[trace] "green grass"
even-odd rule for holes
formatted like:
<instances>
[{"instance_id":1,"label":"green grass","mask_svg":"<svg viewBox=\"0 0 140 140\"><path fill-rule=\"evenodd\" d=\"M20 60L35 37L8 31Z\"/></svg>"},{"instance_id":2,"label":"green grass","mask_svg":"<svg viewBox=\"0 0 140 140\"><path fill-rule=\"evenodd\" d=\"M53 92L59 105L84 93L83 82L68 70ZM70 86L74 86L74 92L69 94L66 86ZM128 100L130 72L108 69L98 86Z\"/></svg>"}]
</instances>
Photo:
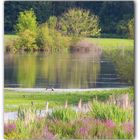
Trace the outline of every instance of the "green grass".
<instances>
[{"instance_id":1,"label":"green grass","mask_svg":"<svg viewBox=\"0 0 140 140\"><path fill-rule=\"evenodd\" d=\"M109 38L86 38L86 40L90 41L101 46L107 47L108 46L112 47L119 46L124 46L128 47L129 46L134 46L134 40L132 39L123 39Z\"/></svg>"},{"instance_id":2,"label":"green grass","mask_svg":"<svg viewBox=\"0 0 140 140\"><path fill-rule=\"evenodd\" d=\"M107 51L115 49L123 49L132 50L133 52L134 48L134 40L132 39L122 39L108 38L86 38L85 40L89 41L95 44L100 47L104 50Z\"/></svg>"},{"instance_id":3,"label":"green grass","mask_svg":"<svg viewBox=\"0 0 140 140\"><path fill-rule=\"evenodd\" d=\"M45 93L41 92L37 93L33 93L29 92L30 93L24 92L19 92L7 90L4 91L4 110L5 112L12 111L17 111L20 105L21 106L27 106L31 105L32 100L33 101L35 106L39 109L45 109L45 105L48 100L49 104L49 107L56 107L64 105L64 104L67 99L69 105L70 104L78 104L78 103L81 98L83 102L91 101L97 97L99 101L104 101L108 99L110 95L115 94L120 94L129 93L130 97L133 98L134 96L134 92L132 88L128 89L123 89L109 90L99 91L73 92L65 92L59 93L55 92L51 93Z\"/></svg>"}]
</instances>

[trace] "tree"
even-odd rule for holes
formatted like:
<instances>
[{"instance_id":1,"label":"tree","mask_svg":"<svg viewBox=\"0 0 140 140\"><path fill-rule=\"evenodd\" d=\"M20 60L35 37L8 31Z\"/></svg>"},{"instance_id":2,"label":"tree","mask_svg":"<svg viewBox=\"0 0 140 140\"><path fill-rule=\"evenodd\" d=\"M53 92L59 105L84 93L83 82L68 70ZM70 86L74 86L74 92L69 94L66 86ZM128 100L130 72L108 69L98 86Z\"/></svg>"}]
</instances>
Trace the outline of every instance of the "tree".
<instances>
[{"instance_id":1,"label":"tree","mask_svg":"<svg viewBox=\"0 0 140 140\"><path fill-rule=\"evenodd\" d=\"M128 24L129 36L130 38L134 38L134 18L130 19L132 20L129 20Z\"/></svg>"},{"instance_id":2,"label":"tree","mask_svg":"<svg viewBox=\"0 0 140 140\"><path fill-rule=\"evenodd\" d=\"M116 27L117 29L117 34L124 37L124 38L127 37L128 37L128 25L127 27L128 21L122 20L120 20Z\"/></svg>"},{"instance_id":3,"label":"tree","mask_svg":"<svg viewBox=\"0 0 140 140\"><path fill-rule=\"evenodd\" d=\"M57 17L53 16L50 16L47 22L48 23L48 27L52 29L55 29L57 25Z\"/></svg>"},{"instance_id":4,"label":"tree","mask_svg":"<svg viewBox=\"0 0 140 140\"><path fill-rule=\"evenodd\" d=\"M21 12L20 13L18 19L18 21L16 25L16 31L18 35L18 39L16 43L16 48L19 49L29 50L36 49L37 45L36 47L36 37L37 25L36 16L33 10L31 9L32 10Z\"/></svg>"},{"instance_id":5,"label":"tree","mask_svg":"<svg viewBox=\"0 0 140 140\"><path fill-rule=\"evenodd\" d=\"M17 21L16 28L16 32L18 33L23 32L28 29L29 30L35 32L36 32L37 28L37 25L36 16L33 10L31 9L32 10L21 12L20 13Z\"/></svg>"},{"instance_id":6,"label":"tree","mask_svg":"<svg viewBox=\"0 0 140 140\"><path fill-rule=\"evenodd\" d=\"M59 23L60 29L61 32L62 30L62 33L72 36L98 36L100 33L101 29L99 27L99 20L98 16L94 15L95 14L90 14L90 12L82 9L72 9L68 10L68 12L65 12L60 19Z\"/></svg>"}]
</instances>

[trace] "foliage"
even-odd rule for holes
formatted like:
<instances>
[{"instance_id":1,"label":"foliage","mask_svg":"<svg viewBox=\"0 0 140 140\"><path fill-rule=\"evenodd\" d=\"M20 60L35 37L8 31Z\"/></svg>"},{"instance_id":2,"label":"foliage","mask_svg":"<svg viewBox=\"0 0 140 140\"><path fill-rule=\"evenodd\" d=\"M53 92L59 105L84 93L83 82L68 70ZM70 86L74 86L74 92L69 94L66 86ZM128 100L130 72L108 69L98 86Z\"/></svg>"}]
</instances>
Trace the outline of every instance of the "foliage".
<instances>
[{"instance_id":1,"label":"foliage","mask_svg":"<svg viewBox=\"0 0 140 140\"><path fill-rule=\"evenodd\" d=\"M48 23L48 27L51 29L56 29L57 25L57 17L53 16L50 16L47 22Z\"/></svg>"},{"instance_id":2,"label":"foliage","mask_svg":"<svg viewBox=\"0 0 140 140\"><path fill-rule=\"evenodd\" d=\"M129 35L130 38L134 38L135 24L134 26L135 22L134 24L134 18L132 18L128 23Z\"/></svg>"},{"instance_id":3,"label":"foliage","mask_svg":"<svg viewBox=\"0 0 140 140\"><path fill-rule=\"evenodd\" d=\"M50 37L50 31L48 27L47 23L43 23L45 24L40 25L38 29L36 41L37 41L37 46L39 46L39 48L48 49L52 47L53 45L53 40L51 35Z\"/></svg>"},{"instance_id":4,"label":"foliage","mask_svg":"<svg viewBox=\"0 0 140 140\"><path fill-rule=\"evenodd\" d=\"M17 50L21 50L19 49L23 50L32 51L36 49L37 49L36 42L36 33L31 31L32 30L27 29L25 30L24 31L19 33L18 36L18 38L15 44Z\"/></svg>"},{"instance_id":5,"label":"foliage","mask_svg":"<svg viewBox=\"0 0 140 140\"><path fill-rule=\"evenodd\" d=\"M39 26L37 36L36 42L37 40L37 47L38 45L40 49L49 50L59 50L63 48L63 49L68 48L71 42L69 38L67 37L62 36L62 34L58 32L55 28L55 24L53 20L55 20L55 18L53 17L51 17L48 22L43 24Z\"/></svg>"},{"instance_id":6,"label":"foliage","mask_svg":"<svg viewBox=\"0 0 140 140\"><path fill-rule=\"evenodd\" d=\"M78 116L79 115L75 112L77 111L72 110L74 109L68 108L63 109L65 108L58 108L60 109L56 109L52 112L51 117L54 119L56 119L64 121L71 121L75 120Z\"/></svg>"},{"instance_id":7,"label":"foliage","mask_svg":"<svg viewBox=\"0 0 140 140\"><path fill-rule=\"evenodd\" d=\"M20 11L17 22L15 29L16 28L17 33L21 33L25 31L25 30L29 30L33 32L36 32L37 28L37 25L36 16L33 10L31 9L32 10L21 12Z\"/></svg>"},{"instance_id":8,"label":"foliage","mask_svg":"<svg viewBox=\"0 0 140 140\"><path fill-rule=\"evenodd\" d=\"M128 30L127 21L121 20L117 25L117 33L121 35L121 33L124 37L124 38L128 37Z\"/></svg>"},{"instance_id":9,"label":"foliage","mask_svg":"<svg viewBox=\"0 0 140 140\"><path fill-rule=\"evenodd\" d=\"M124 110L114 105L113 105L102 103L97 102L99 101L93 100L93 102L91 106L91 113L93 116L94 117L98 119L105 120L112 120L117 123L121 123L125 121L128 121L133 120L133 114L132 110Z\"/></svg>"},{"instance_id":10,"label":"foliage","mask_svg":"<svg viewBox=\"0 0 140 140\"><path fill-rule=\"evenodd\" d=\"M116 34L116 35L121 37L123 35L118 33L117 32L117 26L120 21L127 21L134 17L134 2L132 1L127 1L123 2L119 1L74 1L61 1L57 2L53 1L33 1L35 2L29 1L25 1L21 2L15 1L5 1L4 6L4 11L5 15L4 22L5 26L4 27L5 33L10 33L14 32L13 26L16 24L17 16L21 11L28 10L31 8L34 10L37 16L37 21L40 23L42 23L49 19L49 17L53 15L57 17L61 16L64 12L71 8L77 8L86 9L90 10L93 15L93 13L99 16L101 20L100 19L100 24L102 31L102 33L111 34ZM14 12L14 14L10 14Z\"/></svg>"},{"instance_id":11,"label":"foliage","mask_svg":"<svg viewBox=\"0 0 140 140\"><path fill-rule=\"evenodd\" d=\"M72 9L68 10L68 12L64 13L60 19L60 30L65 34L75 36L98 36L101 30L99 27L99 20L97 16L93 14L90 14L90 11L88 11L81 9Z\"/></svg>"},{"instance_id":12,"label":"foliage","mask_svg":"<svg viewBox=\"0 0 140 140\"><path fill-rule=\"evenodd\" d=\"M16 45L16 49L30 50L30 51L37 48L36 43L36 35L37 25L36 16L33 10L29 10L29 11L20 12L16 26L16 31L18 35L18 39L15 45Z\"/></svg>"}]
</instances>

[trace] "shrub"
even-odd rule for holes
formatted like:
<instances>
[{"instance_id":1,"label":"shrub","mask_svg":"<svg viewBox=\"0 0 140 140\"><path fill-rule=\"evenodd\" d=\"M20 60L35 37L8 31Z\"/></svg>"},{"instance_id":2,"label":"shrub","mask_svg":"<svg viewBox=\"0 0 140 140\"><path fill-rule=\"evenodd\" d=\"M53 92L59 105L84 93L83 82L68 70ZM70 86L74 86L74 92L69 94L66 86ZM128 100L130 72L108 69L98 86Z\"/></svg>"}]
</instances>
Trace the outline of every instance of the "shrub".
<instances>
[{"instance_id":1,"label":"shrub","mask_svg":"<svg viewBox=\"0 0 140 140\"><path fill-rule=\"evenodd\" d=\"M38 27L37 38L36 37L37 45L40 49L46 49L47 50L52 48L53 46L53 40L50 34L50 31L48 27L47 23L45 23L41 25Z\"/></svg>"},{"instance_id":2,"label":"shrub","mask_svg":"<svg viewBox=\"0 0 140 140\"><path fill-rule=\"evenodd\" d=\"M36 42L36 33L33 32L27 29L28 30L22 31L24 32L19 33L17 42L16 43L16 49L18 50L22 49L21 50L33 51L31 50L37 49Z\"/></svg>"},{"instance_id":3,"label":"shrub","mask_svg":"<svg viewBox=\"0 0 140 140\"><path fill-rule=\"evenodd\" d=\"M53 119L56 119L64 121L71 121L75 120L78 116L77 112L70 108L65 108L67 109L61 108L59 109L57 109L52 112L52 114L51 114Z\"/></svg>"},{"instance_id":4,"label":"shrub","mask_svg":"<svg viewBox=\"0 0 140 140\"><path fill-rule=\"evenodd\" d=\"M45 24L40 25L38 29L37 37L36 42L37 40L37 47L38 45L40 49L49 50L59 50L63 48L68 48L66 47L70 46L70 39L67 37L62 36L62 34L58 32L55 28L50 27L49 29L48 25L48 23L43 23ZM49 25L50 26L55 26L53 25Z\"/></svg>"}]
</instances>

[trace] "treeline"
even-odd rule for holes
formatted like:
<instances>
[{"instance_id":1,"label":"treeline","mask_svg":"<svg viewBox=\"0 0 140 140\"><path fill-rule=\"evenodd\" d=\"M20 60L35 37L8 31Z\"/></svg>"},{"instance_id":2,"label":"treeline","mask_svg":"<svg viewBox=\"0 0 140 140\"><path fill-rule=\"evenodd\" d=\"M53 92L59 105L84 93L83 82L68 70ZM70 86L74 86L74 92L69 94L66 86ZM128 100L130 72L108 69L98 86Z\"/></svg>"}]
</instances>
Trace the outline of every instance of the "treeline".
<instances>
[{"instance_id":1,"label":"treeline","mask_svg":"<svg viewBox=\"0 0 140 140\"><path fill-rule=\"evenodd\" d=\"M37 21L39 24L43 23L48 20L50 16L54 16L58 17L60 16L71 8L79 8L87 10L90 10L91 13L97 15L99 18L99 24L102 30L101 31L101 36L104 37L124 37L122 38L128 37L128 23L134 16L134 2L132 1L120 1L122 2L116 1L107 1L103 2L97 1L79 1L75 2L61 1L57 2L53 1L5 1L4 6L4 29L5 33L15 33L15 29L14 27L17 21L18 15L19 17L19 12L27 10L33 9L37 17Z\"/></svg>"}]
</instances>

